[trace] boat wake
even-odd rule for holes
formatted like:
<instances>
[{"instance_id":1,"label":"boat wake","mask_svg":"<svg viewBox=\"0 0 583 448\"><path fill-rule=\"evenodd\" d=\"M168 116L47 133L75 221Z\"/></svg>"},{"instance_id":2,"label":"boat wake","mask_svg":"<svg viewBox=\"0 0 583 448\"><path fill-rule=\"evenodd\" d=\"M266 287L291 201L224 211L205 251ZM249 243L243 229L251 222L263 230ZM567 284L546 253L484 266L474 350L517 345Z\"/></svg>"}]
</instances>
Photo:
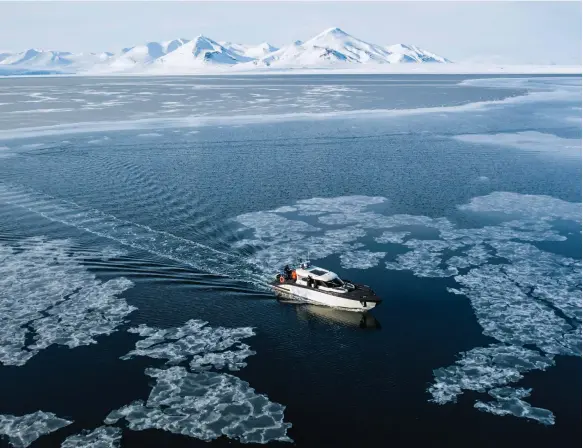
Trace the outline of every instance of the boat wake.
<instances>
[{"instance_id":1,"label":"boat wake","mask_svg":"<svg viewBox=\"0 0 583 448\"><path fill-rule=\"evenodd\" d=\"M264 284L259 278L257 269L241 256L211 247L173 234L166 231L157 230L145 225L121 219L114 216L95 209L86 209L73 202L60 199L22 187L0 183L0 201L22 208L39 215L51 221L58 222L116 242L120 244L186 265L198 271L253 284L262 289Z\"/></svg>"}]
</instances>

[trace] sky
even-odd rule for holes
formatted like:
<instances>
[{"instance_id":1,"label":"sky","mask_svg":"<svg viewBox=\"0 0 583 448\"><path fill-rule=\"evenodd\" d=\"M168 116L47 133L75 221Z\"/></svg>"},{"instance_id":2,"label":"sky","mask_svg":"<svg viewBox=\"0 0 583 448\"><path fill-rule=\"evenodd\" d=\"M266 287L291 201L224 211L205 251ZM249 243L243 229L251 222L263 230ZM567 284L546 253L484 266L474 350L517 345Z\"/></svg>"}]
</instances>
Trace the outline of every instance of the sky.
<instances>
[{"instance_id":1,"label":"sky","mask_svg":"<svg viewBox=\"0 0 583 448\"><path fill-rule=\"evenodd\" d=\"M336 26L360 39L377 44L411 43L457 62L478 62L544 64L581 64L581 2L476 1L468 2L451 1L363 2L266 2L173 2L169 1L147 2L104 2L0 1L0 51L20 51L30 48L42 48L76 52L87 51L118 51L122 48L154 41L189 38L202 34L218 41L230 41L242 43L258 43L266 41L278 47L297 40L306 40L327 28Z\"/></svg>"}]
</instances>

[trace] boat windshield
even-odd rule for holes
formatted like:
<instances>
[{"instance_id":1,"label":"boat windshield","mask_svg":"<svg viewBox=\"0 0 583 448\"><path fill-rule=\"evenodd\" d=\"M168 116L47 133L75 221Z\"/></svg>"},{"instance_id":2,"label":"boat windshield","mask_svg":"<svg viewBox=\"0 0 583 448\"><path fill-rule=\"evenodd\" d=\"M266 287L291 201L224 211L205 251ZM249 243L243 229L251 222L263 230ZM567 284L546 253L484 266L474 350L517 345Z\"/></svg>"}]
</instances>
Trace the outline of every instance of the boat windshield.
<instances>
[{"instance_id":1,"label":"boat windshield","mask_svg":"<svg viewBox=\"0 0 583 448\"><path fill-rule=\"evenodd\" d=\"M332 288L336 288L341 287L345 284L338 278L336 278L326 283L327 286Z\"/></svg>"}]
</instances>

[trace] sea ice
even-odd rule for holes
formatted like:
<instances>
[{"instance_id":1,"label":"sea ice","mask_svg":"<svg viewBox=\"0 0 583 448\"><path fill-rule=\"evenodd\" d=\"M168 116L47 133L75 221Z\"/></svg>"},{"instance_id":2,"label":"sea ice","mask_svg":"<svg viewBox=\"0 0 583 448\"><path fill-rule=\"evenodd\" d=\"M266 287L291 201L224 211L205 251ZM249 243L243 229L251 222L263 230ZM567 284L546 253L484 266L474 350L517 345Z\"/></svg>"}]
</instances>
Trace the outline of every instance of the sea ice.
<instances>
[{"instance_id":1,"label":"sea ice","mask_svg":"<svg viewBox=\"0 0 583 448\"><path fill-rule=\"evenodd\" d=\"M292 440L285 434L292 424L284 422L284 406L270 401L265 395L259 394L244 381L232 375L207 371L194 373L188 372L184 367L173 367L165 370L148 368L145 373L157 380L146 403L137 401L112 412L105 419L105 424L113 424L122 419L127 420L129 428L133 430L159 429L208 441L224 436L245 443L267 443L274 440L288 442Z\"/></svg>"},{"instance_id":2,"label":"sea ice","mask_svg":"<svg viewBox=\"0 0 583 448\"><path fill-rule=\"evenodd\" d=\"M516 382L523 377L522 373L534 370L543 370L555 364L552 355L542 355L537 351L511 345L499 344L492 344L487 347L478 347L462 353L454 365L434 370L435 383L428 390L432 397L431 401L441 404L456 401L458 396L466 390L484 392L494 387Z\"/></svg>"},{"instance_id":3,"label":"sea ice","mask_svg":"<svg viewBox=\"0 0 583 448\"><path fill-rule=\"evenodd\" d=\"M401 244L407 236L411 234L411 232L384 231L380 236L374 238L377 243L383 244L388 243Z\"/></svg>"},{"instance_id":4,"label":"sea ice","mask_svg":"<svg viewBox=\"0 0 583 448\"><path fill-rule=\"evenodd\" d=\"M378 265L379 261L386 256L386 252L372 252L365 250L358 250L356 251L351 251L343 253L340 257L342 267L346 269L367 269Z\"/></svg>"},{"instance_id":5,"label":"sea ice","mask_svg":"<svg viewBox=\"0 0 583 448\"><path fill-rule=\"evenodd\" d=\"M581 140L562 138L552 134L548 134L534 131L522 131L524 132L489 134L478 134L456 135L454 139L465 142L478 144L510 147L522 150L532 151L549 155L564 157L581 157Z\"/></svg>"},{"instance_id":6,"label":"sea ice","mask_svg":"<svg viewBox=\"0 0 583 448\"><path fill-rule=\"evenodd\" d=\"M540 195L527 195L509 192L494 192L484 196L474 197L468 204L457 207L462 210L467 210L475 212L495 212L520 215L525 218L536 219L563 219L577 222L581 222L582 218L582 212L581 203L575 203L566 201L548 196Z\"/></svg>"},{"instance_id":7,"label":"sea ice","mask_svg":"<svg viewBox=\"0 0 583 448\"><path fill-rule=\"evenodd\" d=\"M5 415L0 415L0 434L7 436L10 444L16 448L22 448L27 447L43 435L48 434L68 425L74 422L68 420L59 418L53 413L41 411L37 411L23 416Z\"/></svg>"},{"instance_id":8,"label":"sea ice","mask_svg":"<svg viewBox=\"0 0 583 448\"><path fill-rule=\"evenodd\" d=\"M476 401L474 408L497 415L511 415L535 420L546 425L553 425L555 422L554 414L550 411L542 408L533 407L521 399L530 396L531 389L505 387L492 389L487 393L496 399L489 402Z\"/></svg>"},{"instance_id":9,"label":"sea ice","mask_svg":"<svg viewBox=\"0 0 583 448\"><path fill-rule=\"evenodd\" d=\"M189 359L193 360L192 366L200 366L201 368L205 365L225 366L233 370L237 370L245 366L244 359L253 354L248 345L240 343L242 339L249 338L255 334L251 327L228 328L222 327L209 327L206 322L198 320L189 320L183 326L169 329L155 329L142 324L138 327L127 330L146 338L136 343L136 349L121 357L121 359L129 359L136 356L144 356L159 359L166 359L168 364L177 364ZM232 351L225 352L228 348Z\"/></svg>"},{"instance_id":10,"label":"sea ice","mask_svg":"<svg viewBox=\"0 0 583 448\"><path fill-rule=\"evenodd\" d=\"M338 254L344 267L373 267L383 256L359 249L369 230L382 229L383 233L374 239L379 243L392 242L410 250L385 263L388 269L409 270L419 277L452 277L458 287L447 287L448 292L467 296L484 333L500 342L489 347L470 350L454 366L435 370L435 382L429 389L435 402L442 403L453 400L465 390L484 392L519 380L526 371L552 366L554 354L581 356L581 261L544 251L531 244L544 241L565 241L566 237L554 228L554 220L581 222L581 204L550 197L504 192L494 192L487 195L473 198L469 203L459 206L461 212L496 214L504 219L500 224L468 228L459 227L447 219L403 214L392 215L371 211L369 207L385 202L384 198L359 196L336 198L316 198L299 201L271 212L257 212L245 215L245 225L254 232L253 237L263 242L247 260L267 271L309 253L312 260ZM298 211L297 219L267 220L264 215ZM416 237L419 227L433 229L438 234L429 240ZM308 216L316 216L319 228L315 228L303 220ZM551 423L544 411L535 410L535 414ZM514 415L529 416L528 410ZM294 236L282 237L288 231ZM520 407L531 406L521 401ZM279 227L275 233L270 226Z\"/></svg>"},{"instance_id":11,"label":"sea ice","mask_svg":"<svg viewBox=\"0 0 583 448\"><path fill-rule=\"evenodd\" d=\"M65 439L60 448L119 448L122 436L122 432L120 428L109 426L102 426L92 431L84 430L79 434L73 435Z\"/></svg>"},{"instance_id":12,"label":"sea ice","mask_svg":"<svg viewBox=\"0 0 583 448\"><path fill-rule=\"evenodd\" d=\"M22 365L41 350L53 344L64 345L70 348L96 343L95 336L111 334L135 308L128 305L119 295L132 286L132 282L120 276L102 283L81 264L81 257L71 252L69 242L65 240L49 240L42 238L30 238L13 245L0 244L0 363L7 365Z\"/></svg>"},{"instance_id":13,"label":"sea ice","mask_svg":"<svg viewBox=\"0 0 583 448\"><path fill-rule=\"evenodd\" d=\"M266 443L273 440L290 441L285 432L292 425L283 421L284 406L269 401L265 395L257 394L247 383L232 375L209 371L224 369L235 371L246 366L246 358L256 353L240 340L254 335L253 329L248 327L235 328L209 327L205 321L191 320L180 327L167 329L157 329L143 325L127 330L144 338L136 342L136 349L121 358L126 359L136 356L146 356L158 359L166 359L168 364L188 363L192 373L182 367L171 367L165 370L147 369L146 374L157 379L157 383L152 390L147 402L137 401L110 413L104 422L111 425L123 417L128 421L130 429L137 430L156 428L209 441L224 436L246 443Z\"/></svg>"}]
</instances>

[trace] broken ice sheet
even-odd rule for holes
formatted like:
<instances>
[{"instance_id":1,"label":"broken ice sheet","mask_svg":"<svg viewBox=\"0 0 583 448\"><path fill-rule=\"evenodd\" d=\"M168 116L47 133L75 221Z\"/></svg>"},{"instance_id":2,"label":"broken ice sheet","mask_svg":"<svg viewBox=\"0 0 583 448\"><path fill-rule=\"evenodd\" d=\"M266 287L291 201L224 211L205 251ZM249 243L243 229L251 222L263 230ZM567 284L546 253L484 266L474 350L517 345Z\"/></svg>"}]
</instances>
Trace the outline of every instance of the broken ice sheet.
<instances>
[{"instance_id":1,"label":"broken ice sheet","mask_svg":"<svg viewBox=\"0 0 583 448\"><path fill-rule=\"evenodd\" d=\"M504 387L492 389L487 393L496 399L488 402L478 401L475 403L474 407L479 410L501 416L508 415L536 420L541 423L547 425L554 425L555 421L554 414L549 410L532 406L521 399L530 396L531 389Z\"/></svg>"},{"instance_id":2,"label":"broken ice sheet","mask_svg":"<svg viewBox=\"0 0 583 448\"><path fill-rule=\"evenodd\" d=\"M0 415L0 434L8 437L8 441L14 448L22 448L27 447L43 435L48 434L74 422L60 418L53 413L41 411L37 411L23 416L5 415Z\"/></svg>"},{"instance_id":3,"label":"broken ice sheet","mask_svg":"<svg viewBox=\"0 0 583 448\"><path fill-rule=\"evenodd\" d=\"M379 261L386 256L386 252L372 252L365 250L358 250L356 251L350 251L345 253L340 256L341 266L346 269L367 269L378 265Z\"/></svg>"},{"instance_id":4,"label":"broken ice sheet","mask_svg":"<svg viewBox=\"0 0 583 448\"><path fill-rule=\"evenodd\" d=\"M136 348L121 359L143 356L167 360L167 364L175 364L188 361L191 372L183 367L173 367L166 369L147 369L145 374L158 379L146 403L136 401L110 413L104 423L112 424L125 417L131 430L159 429L209 441L224 436L246 443L266 443L273 440L291 441L286 433L291 424L283 422L284 406L269 401L265 395L258 394L244 381L231 375L208 371L224 369L235 371L245 367L247 357L256 354L241 340L254 335L253 329L249 327L234 328L212 327L200 320L188 320L181 328L159 329L141 325L127 331L138 334L143 338L136 343Z\"/></svg>"},{"instance_id":5,"label":"broken ice sheet","mask_svg":"<svg viewBox=\"0 0 583 448\"><path fill-rule=\"evenodd\" d=\"M457 396L468 390L484 392L491 388L519 381L523 377L522 373L534 370L545 370L549 367L554 365L553 355L542 355L537 351L511 345L499 344L492 344L487 347L477 347L461 354L459 359L451 366L434 370L434 384L428 390L432 397L431 401L441 404L457 401Z\"/></svg>"},{"instance_id":6,"label":"broken ice sheet","mask_svg":"<svg viewBox=\"0 0 583 448\"><path fill-rule=\"evenodd\" d=\"M84 430L79 434L73 435L65 439L61 445L61 448L119 448L122 436L122 431L120 428L109 426L102 426L92 431Z\"/></svg>"},{"instance_id":7,"label":"broken ice sheet","mask_svg":"<svg viewBox=\"0 0 583 448\"><path fill-rule=\"evenodd\" d=\"M85 268L81 261L82 255L78 257L70 251L71 243L66 240L50 240L43 238L29 238L12 245L0 244L0 363L7 365L22 365L41 350L53 344L65 345L71 348L95 343L95 336L110 334L125 321L125 317L135 309L118 296L132 286L132 282L122 277L103 282ZM31 335L33 343L26 343Z\"/></svg>"},{"instance_id":8,"label":"broken ice sheet","mask_svg":"<svg viewBox=\"0 0 583 448\"><path fill-rule=\"evenodd\" d=\"M386 243L391 243L398 244L403 243L405 237L411 234L411 232L384 231L380 236L374 238L376 242L381 244Z\"/></svg>"},{"instance_id":9,"label":"broken ice sheet","mask_svg":"<svg viewBox=\"0 0 583 448\"><path fill-rule=\"evenodd\" d=\"M228 328L207 326L207 322L197 320L189 320L183 326L169 329L156 329L142 324L138 327L129 329L129 332L138 334L147 339L139 340L136 344L136 349L121 357L121 359L129 359L136 356L144 356L159 359L166 359L168 364L177 364L192 358L196 360L193 365L199 365L201 368L206 365L224 366L232 370L238 370L246 365L244 361L247 357L255 354L247 345L241 343L242 339L249 338L255 334L251 327ZM229 348L232 351L226 352ZM214 358L210 355L214 353Z\"/></svg>"},{"instance_id":10,"label":"broken ice sheet","mask_svg":"<svg viewBox=\"0 0 583 448\"><path fill-rule=\"evenodd\" d=\"M105 420L105 424L113 424L124 418L132 430L159 429L208 441L224 436L245 443L266 443L274 440L292 442L286 433L292 424L284 422L284 406L270 401L265 395L259 394L244 381L232 375L207 371L194 373L188 372L184 367L173 367L165 370L157 369L147 369L146 374L156 379L156 383L146 403L136 401L110 413Z\"/></svg>"}]
</instances>

